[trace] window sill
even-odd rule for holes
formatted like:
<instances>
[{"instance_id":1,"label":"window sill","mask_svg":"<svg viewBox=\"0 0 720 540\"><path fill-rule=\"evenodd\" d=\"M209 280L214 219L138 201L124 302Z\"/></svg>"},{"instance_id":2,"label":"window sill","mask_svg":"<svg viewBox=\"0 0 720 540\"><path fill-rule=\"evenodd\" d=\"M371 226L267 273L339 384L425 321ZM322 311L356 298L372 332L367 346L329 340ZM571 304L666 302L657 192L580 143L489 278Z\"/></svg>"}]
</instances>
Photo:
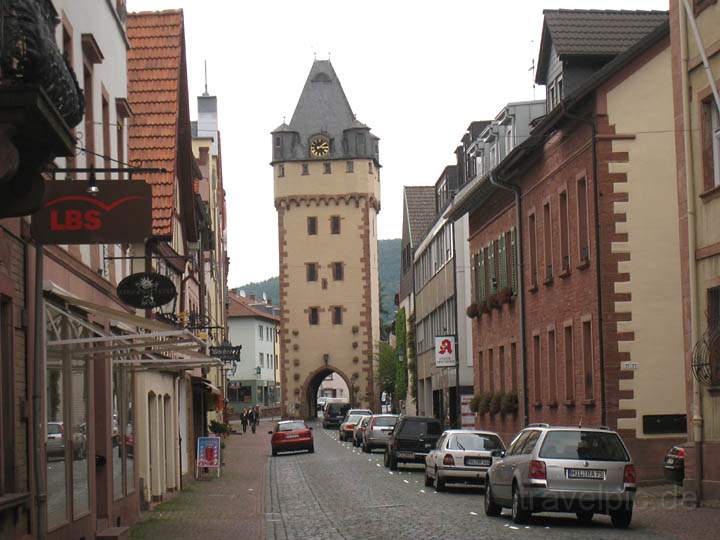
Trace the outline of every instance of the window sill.
<instances>
[{"instance_id":1,"label":"window sill","mask_svg":"<svg viewBox=\"0 0 720 540\"><path fill-rule=\"evenodd\" d=\"M589 268L590 264L590 263L589 259L584 259L575 267L579 270L583 270Z\"/></svg>"},{"instance_id":2,"label":"window sill","mask_svg":"<svg viewBox=\"0 0 720 540\"><path fill-rule=\"evenodd\" d=\"M582 405L586 407L594 407L595 405L595 400L593 399L583 399L581 402Z\"/></svg>"},{"instance_id":3,"label":"window sill","mask_svg":"<svg viewBox=\"0 0 720 540\"><path fill-rule=\"evenodd\" d=\"M566 400L564 401L564 405L569 408L571 407L575 407L575 401L571 399L570 400Z\"/></svg>"},{"instance_id":4,"label":"window sill","mask_svg":"<svg viewBox=\"0 0 720 540\"><path fill-rule=\"evenodd\" d=\"M720 197L720 185L717 185L703 192L699 196L704 202L708 202L717 198Z\"/></svg>"},{"instance_id":5,"label":"window sill","mask_svg":"<svg viewBox=\"0 0 720 540\"><path fill-rule=\"evenodd\" d=\"M548 286L552 286L554 282L554 278L552 277L548 277L543 281L543 285Z\"/></svg>"},{"instance_id":6,"label":"window sill","mask_svg":"<svg viewBox=\"0 0 720 540\"><path fill-rule=\"evenodd\" d=\"M533 403L533 407L537 409L542 408L543 405L541 401L537 401Z\"/></svg>"},{"instance_id":7,"label":"window sill","mask_svg":"<svg viewBox=\"0 0 720 540\"><path fill-rule=\"evenodd\" d=\"M554 400L547 403L547 406L552 409L556 409L558 406L558 402Z\"/></svg>"},{"instance_id":8,"label":"window sill","mask_svg":"<svg viewBox=\"0 0 720 540\"><path fill-rule=\"evenodd\" d=\"M558 275L559 278L564 279L568 278L571 274L569 267L568 268L564 268Z\"/></svg>"}]
</instances>

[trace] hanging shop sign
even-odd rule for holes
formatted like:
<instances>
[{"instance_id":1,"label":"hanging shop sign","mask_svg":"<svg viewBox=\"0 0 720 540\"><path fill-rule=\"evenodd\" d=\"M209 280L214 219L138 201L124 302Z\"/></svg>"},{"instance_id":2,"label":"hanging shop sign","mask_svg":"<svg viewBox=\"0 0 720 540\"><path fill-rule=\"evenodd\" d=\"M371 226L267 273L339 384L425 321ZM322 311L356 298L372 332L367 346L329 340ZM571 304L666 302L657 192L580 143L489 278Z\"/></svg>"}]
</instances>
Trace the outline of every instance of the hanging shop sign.
<instances>
[{"instance_id":1,"label":"hanging shop sign","mask_svg":"<svg viewBox=\"0 0 720 540\"><path fill-rule=\"evenodd\" d=\"M435 336L435 366L441 368L453 367L456 365L455 348L455 340L454 336Z\"/></svg>"},{"instance_id":2,"label":"hanging shop sign","mask_svg":"<svg viewBox=\"0 0 720 540\"><path fill-rule=\"evenodd\" d=\"M117 291L118 297L127 305L139 309L150 309L164 305L172 301L177 295L177 291L174 284L170 278L154 272L143 272L130 275L125 278L118 284Z\"/></svg>"},{"instance_id":3,"label":"hanging shop sign","mask_svg":"<svg viewBox=\"0 0 720 540\"><path fill-rule=\"evenodd\" d=\"M96 181L98 191L92 194L88 192L88 183L81 181L49 181L45 183L45 193L41 209L32 216L31 234L35 240L43 244L84 244L141 243L152 235L152 198L151 187L143 181Z\"/></svg>"},{"instance_id":4,"label":"hanging shop sign","mask_svg":"<svg viewBox=\"0 0 720 540\"><path fill-rule=\"evenodd\" d=\"M217 358L227 363L240 361L240 358L242 346L233 346L228 343L224 343L219 346L211 346L209 349L209 356Z\"/></svg>"}]
</instances>

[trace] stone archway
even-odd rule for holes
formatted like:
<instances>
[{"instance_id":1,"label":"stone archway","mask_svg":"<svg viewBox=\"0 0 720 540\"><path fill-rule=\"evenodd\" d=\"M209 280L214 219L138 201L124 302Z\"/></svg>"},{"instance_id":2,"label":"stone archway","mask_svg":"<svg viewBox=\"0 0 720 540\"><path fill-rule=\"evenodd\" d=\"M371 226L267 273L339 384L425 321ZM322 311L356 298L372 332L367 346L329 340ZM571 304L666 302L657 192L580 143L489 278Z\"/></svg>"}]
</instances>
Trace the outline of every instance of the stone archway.
<instances>
[{"instance_id":1,"label":"stone archway","mask_svg":"<svg viewBox=\"0 0 720 540\"><path fill-rule=\"evenodd\" d=\"M347 386L349 394L349 402L351 406L356 406L356 388L353 384L353 381L347 375L337 368L327 365L318 368L307 376L302 386L302 393L303 399L300 412L302 418L309 419L313 419L317 417L317 396L318 390L323 380L330 374L337 374L342 378Z\"/></svg>"}]
</instances>

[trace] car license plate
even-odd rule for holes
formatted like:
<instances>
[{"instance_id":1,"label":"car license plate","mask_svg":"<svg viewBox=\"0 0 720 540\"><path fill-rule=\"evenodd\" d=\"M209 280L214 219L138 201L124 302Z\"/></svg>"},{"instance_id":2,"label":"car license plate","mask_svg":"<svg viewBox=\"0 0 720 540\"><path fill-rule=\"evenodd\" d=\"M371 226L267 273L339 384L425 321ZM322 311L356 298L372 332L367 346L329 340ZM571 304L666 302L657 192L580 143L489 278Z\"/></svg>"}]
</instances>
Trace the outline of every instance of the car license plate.
<instances>
[{"instance_id":1,"label":"car license plate","mask_svg":"<svg viewBox=\"0 0 720 540\"><path fill-rule=\"evenodd\" d=\"M416 455L412 452L398 452L398 456L399 458L408 459L413 459L415 456Z\"/></svg>"},{"instance_id":2,"label":"car license plate","mask_svg":"<svg viewBox=\"0 0 720 540\"><path fill-rule=\"evenodd\" d=\"M299 438L299 435L297 434L290 434L286 436L286 439L292 439Z\"/></svg>"},{"instance_id":3,"label":"car license plate","mask_svg":"<svg viewBox=\"0 0 720 540\"><path fill-rule=\"evenodd\" d=\"M675 462L674 458L670 457L669 456L666 460L666 463L669 465L671 465L675 463Z\"/></svg>"},{"instance_id":4,"label":"car license plate","mask_svg":"<svg viewBox=\"0 0 720 540\"><path fill-rule=\"evenodd\" d=\"M567 478L572 479L586 479L601 480L605 480L606 476L606 470L586 469L566 469Z\"/></svg>"},{"instance_id":5,"label":"car license plate","mask_svg":"<svg viewBox=\"0 0 720 540\"><path fill-rule=\"evenodd\" d=\"M476 466L489 467L491 464L491 460L484 458L473 458L467 457L469 458L465 458L465 464L469 466Z\"/></svg>"}]
</instances>

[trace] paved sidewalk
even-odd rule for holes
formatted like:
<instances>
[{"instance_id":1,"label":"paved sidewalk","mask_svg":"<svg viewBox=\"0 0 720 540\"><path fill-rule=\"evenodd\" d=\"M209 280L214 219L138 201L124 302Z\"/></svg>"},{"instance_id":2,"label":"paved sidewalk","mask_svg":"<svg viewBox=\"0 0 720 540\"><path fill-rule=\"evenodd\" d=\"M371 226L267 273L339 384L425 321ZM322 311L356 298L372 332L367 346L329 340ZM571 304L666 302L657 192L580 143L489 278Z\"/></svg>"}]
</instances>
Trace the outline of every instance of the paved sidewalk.
<instances>
[{"instance_id":1,"label":"paved sidewalk","mask_svg":"<svg viewBox=\"0 0 720 540\"><path fill-rule=\"evenodd\" d=\"M145 514L141 522L131 528L131 540L143 540L186 539L190 540L261 539L265 538L265 517L264 510L267 460L269 453L269 438L267 432L272 424L270 420L262 422L254 435L249 430L243 435L232 435L226 439L225 462L220 480L215 476L186 484L185 489L172 499L159 505L152 511Z\"/></svg>"}]
</instances>

